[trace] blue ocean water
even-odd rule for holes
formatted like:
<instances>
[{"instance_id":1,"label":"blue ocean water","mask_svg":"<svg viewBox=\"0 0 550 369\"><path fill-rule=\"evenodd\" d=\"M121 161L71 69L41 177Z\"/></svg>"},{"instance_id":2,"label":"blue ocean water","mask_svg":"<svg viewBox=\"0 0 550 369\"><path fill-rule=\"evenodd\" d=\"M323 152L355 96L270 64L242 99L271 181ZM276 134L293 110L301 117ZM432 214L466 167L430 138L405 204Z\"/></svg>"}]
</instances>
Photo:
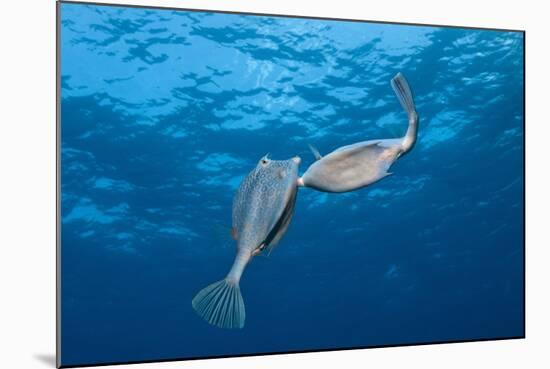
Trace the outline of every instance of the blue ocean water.
<instances>
[{"instance_id":1,"label":"blue ocean water","mask_svg":"<svg viewBox=\"0 0 550 369\"><path fill-rule=\"evenodd\" d=\"M61 4L61 151L62 363L66 365L388 345L522 336L524 332L523 277L523 34L510 32L115 7ZM301 173L315 160L307 145L314 145L323 154L349 143L404 135L408 121L388 82L399 71L406 76L413 91L420 120L417 146L391 168L394 175L364 189L344 194L328 194L300 188L294 218L286 236L268 257L256 257L246 270L240 283L248 314L243 330L224 330L208 325L192 310L191 299L202 288L226 275L237 251L230 236L232 199L241 180L267 152L274 160L302 156Z\"/></svg>"}]
</instances>

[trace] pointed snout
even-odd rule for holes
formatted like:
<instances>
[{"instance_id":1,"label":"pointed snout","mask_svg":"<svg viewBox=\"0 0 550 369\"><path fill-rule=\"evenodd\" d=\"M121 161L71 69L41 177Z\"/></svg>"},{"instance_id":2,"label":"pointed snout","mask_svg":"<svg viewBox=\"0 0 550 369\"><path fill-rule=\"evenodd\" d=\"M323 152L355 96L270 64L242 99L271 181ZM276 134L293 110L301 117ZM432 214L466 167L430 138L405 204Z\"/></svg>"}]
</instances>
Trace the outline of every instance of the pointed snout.
<instances>
[{"instance_id":1,"label":"pointed snout","mask_svg":"<svg viewBox=\"0 0 550 369\"><path fill-rule=\"evenodd\" d=\"M298 166L301 162L301 158L298 156L296 156L292 158L293 162L297 164Z\"/></svg>"}]
</instances>

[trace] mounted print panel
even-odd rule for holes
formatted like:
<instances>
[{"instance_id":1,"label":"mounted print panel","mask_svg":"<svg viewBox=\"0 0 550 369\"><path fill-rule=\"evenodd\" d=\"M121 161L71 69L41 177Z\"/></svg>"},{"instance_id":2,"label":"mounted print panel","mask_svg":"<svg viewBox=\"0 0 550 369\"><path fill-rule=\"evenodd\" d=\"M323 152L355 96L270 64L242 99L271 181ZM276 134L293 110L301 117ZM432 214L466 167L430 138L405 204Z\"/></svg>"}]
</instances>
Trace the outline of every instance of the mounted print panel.
<instances>
[{"instance_id":1,"label":"mounted print panel","mask_svg":"<svg viewBox=\"0 0 550 369\"><path fill-rule=\"evenodd\" d=\"M524 32L207 11L62 2L58 4L58 206L58 366L72 366L188 359L513 338L524 337Z\"/></svg>"}]
</instances>

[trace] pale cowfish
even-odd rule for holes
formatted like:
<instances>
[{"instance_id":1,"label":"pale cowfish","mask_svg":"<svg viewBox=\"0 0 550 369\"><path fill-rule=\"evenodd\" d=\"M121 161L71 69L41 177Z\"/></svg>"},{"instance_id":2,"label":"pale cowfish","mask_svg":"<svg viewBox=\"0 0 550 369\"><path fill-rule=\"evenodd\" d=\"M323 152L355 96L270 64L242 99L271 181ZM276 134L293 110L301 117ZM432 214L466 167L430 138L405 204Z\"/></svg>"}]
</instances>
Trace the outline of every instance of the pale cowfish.
<instances>
[{"instance_id":1,"label":"pale cowfish","mask_svg":"<svg viewBox=\"0 0 550 369\"><path fill-rule=\"evenodd\" d=\"M317 159L298 180L298 185L307 187L326 192L346 192L356 190L371 184L391 174L387 171L393 163L401 156L411 150L415 143L417 134L418 117L410 88L404 76L399 72L391 81L391 85L408 117L408 128L404 137L392 139L381 139L365 141L341 147L325 156L321 156L318 151L312 148Z\"/></svg>"},{"instance_id":2,"label":"pale cowfish","mask_svg":"<svg viewBox=\"0 0 550 369\"><path fill-rule=\"evenodd\" d=\"M301 160L297 157L282 161L271 160L265 156L241 183L233 200L232 219L232 233L237 243L237 255L229 272L223 280L214 283L199 291L192 301L192 305L196 312L210 324L223 328L243 328L245 321L245 308L239 285L240 278L246 266L252 258L266 248L270 250L279 241L286 231L293 215L297 193L298 166Z\"/></svg>"}]
</instances>

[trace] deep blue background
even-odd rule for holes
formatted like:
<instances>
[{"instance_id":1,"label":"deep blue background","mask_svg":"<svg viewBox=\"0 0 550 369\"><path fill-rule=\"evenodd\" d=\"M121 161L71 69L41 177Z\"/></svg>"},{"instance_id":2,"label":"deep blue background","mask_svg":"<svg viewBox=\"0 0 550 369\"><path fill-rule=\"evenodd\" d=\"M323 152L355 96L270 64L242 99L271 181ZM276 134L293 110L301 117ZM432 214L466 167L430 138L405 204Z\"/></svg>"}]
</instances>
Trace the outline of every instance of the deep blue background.
<instances>
[{"instance_id":1,"label":"deep blue background","mask_svg":"<svg viewBox=\"0 0 550 369\"><path fill-rule=\"evenodd\" d=\"M63 365L299 350L523 336L523 37L521 33L235 15L63 4L61 8L62 361ZM307 189L299 190L295 217L286 236L269 257L256 257L245 272L241 286L248 311L245 329L223 330L208 325L192 311L191 299L198 290L226 275L236 250L230 235L232 198L240 181L266 152L276 160L302 155L301 173L314 161L306 146L313 143L323 154L343 145L374 138L389 138L404 134L407 120L388 83L398 70L406 74L415 95L421 121L417 146L393 166L394 175L368 188L346 194L326 194Z\"/></svg>"}]
</instances>

